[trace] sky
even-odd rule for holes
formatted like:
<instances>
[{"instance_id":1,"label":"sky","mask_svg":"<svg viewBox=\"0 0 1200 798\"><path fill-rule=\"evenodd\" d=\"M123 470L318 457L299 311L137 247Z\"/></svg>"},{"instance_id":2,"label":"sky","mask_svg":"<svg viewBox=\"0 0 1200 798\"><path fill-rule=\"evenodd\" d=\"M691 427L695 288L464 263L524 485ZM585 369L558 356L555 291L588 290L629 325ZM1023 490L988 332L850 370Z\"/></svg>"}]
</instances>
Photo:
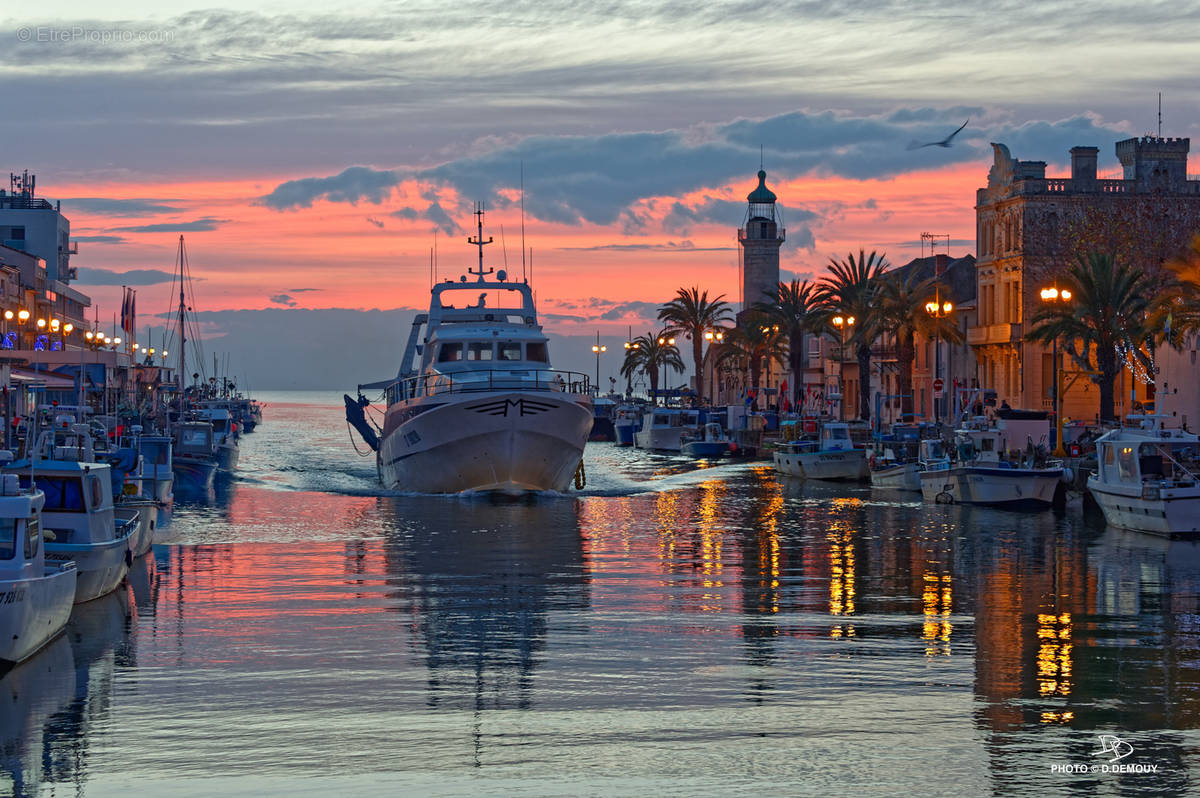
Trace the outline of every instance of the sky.
<instances>
[{"instance_id":1,"label":"sky","mask_svg":"<svg viewBox=\"0 0 1200 798\"><path fill-rule=\"evenodd\" d=\"M8 111L0 119L8 170L36 172L40 195L61 201L78 247L79 289L93 295L103 321L119 309L120 285L136 285L143 324L171 307L170 281L180 234L185 235L198 310L212 350L228 352L234 373L254 374L263 387L347 387L393 374L412 310L427 307L432 247L436 246L438 278L457 277L474 256L465 242L475 201L486 205L489 262L521 274L521 191L524 186L524 236L541 314L566 366L592 370L590 346L598 333L611 346L653 327L654 307L691 284L738 301L737 231L761 160L785 218L784 276L819 277L829 259L863 248L901 264L921 253L921 232L947 235L953 256L974 252L974 190L985 184L993 141L1006 142L1016 158L1048 161L1050 175L1066 173L1070 146L1099 146L1101 173L1116 176L1115 141L1156 131L1157 93L1163 94L1163 134L1200 139L1200 51L1194 45L1195 2L888 2L565 2L368 3L343 12L317 2L239 2L235 10L173 0L151 3L47 0L0 11L0 82ZM908 146L942 139L966 121L952 148ZM616 354L600 371L616 373Z\"/></svg>"}]
</instances>

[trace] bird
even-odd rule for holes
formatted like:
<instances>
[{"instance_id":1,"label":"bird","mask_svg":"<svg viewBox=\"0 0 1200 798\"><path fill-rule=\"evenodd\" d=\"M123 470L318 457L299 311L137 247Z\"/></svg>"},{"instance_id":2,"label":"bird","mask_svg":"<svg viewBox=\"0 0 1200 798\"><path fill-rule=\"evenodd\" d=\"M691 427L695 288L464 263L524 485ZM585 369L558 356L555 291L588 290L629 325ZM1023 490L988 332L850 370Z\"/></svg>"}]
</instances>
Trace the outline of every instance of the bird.
<instances>
[{"instance_id":1,"label":"bird","mask_svg":"<svg viewBox=\"0 0 1200 798\"><path fill-rule=\"evenodd\" d=\"M965 128L969 122L969 117L961 126L943 140L934 142L922 143L914 141L909 144L907 149L912 150L932 146L938 146L944 148L950 147L955 136Z\"/></svg>"}]
</instances>

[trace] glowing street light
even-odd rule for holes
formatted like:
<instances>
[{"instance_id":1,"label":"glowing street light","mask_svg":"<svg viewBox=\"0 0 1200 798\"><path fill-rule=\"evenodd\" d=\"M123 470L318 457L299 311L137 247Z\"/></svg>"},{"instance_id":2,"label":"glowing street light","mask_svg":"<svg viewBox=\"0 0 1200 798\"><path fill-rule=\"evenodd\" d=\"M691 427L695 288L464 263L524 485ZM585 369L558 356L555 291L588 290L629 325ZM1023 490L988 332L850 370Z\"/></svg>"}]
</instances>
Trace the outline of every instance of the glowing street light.
<instances>
[{"instance_id":1,"label":"glowing street light","mask_svg":"<svg viewBox=\"0 0 1200 798\"><path fill-rule=\"evenodd\" d=\"M1053 453L1058 457L1066 457L1066 451L1063 445L1063 423L1061 401L1061 365L1059 361L1058 340L1057 335L1053 340L1052 363L1053 379L1052 398L1056 422L1056 446ZM1050 304L1063 303L1069 302L1073 293L1068 289L1059 289L1056 285L1040 290L1040 296L1043 302Z\"/></svg>"}]
</instances>

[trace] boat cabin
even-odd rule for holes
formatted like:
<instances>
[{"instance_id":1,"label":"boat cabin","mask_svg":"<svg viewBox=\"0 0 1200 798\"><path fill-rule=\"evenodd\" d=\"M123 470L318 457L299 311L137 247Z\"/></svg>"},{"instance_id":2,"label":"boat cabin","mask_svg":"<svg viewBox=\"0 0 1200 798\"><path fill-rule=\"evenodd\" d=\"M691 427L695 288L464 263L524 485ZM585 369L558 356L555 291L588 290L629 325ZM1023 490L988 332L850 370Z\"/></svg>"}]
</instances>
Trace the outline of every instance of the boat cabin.
<instances>
[{"instance_id":1,"label":"boat cabin","mask_svg":"<svg viewBox=\"0 0 1200 798\"><path fill-rule=\"evenodd\" d=\"M822 425L819 440L819 448L823 451L848 451L854 449L854 445L848 424L841 422L829 422Z\"/></svg>"},{"instance_id":2,"label":"boat cabin","mask_svg":"<svg viewBox=\"0 0 1200 798\"><path fill-rule=\"evenodd\" d=\"M214 450L214 430L211 424L201 421L180 423L176 430L176 441L174 447L175 451L182 455L189 455L197 457L212 457Z\"/></svg>"},{"instance_id":3,"label":"boat cabin","mask_svg":"<svg viewBox=\"0 0 1200 798\"><path fill-rule=\"evenodd\" d=\"M15 474L0 475L0 580L10 580L41 577L44 573L44 551L40 521L40 514L45 498L43 492L22 490L19 485L19 477Z\"/></svg>"},{"instance_id":4,"label":"boat cabin","mask_svg":"<svg viewBox=\"0 0 1200 798\"><path fill-rule=\"evenodd\" d=\"M1191 487L1197 485L1198 463L1198 444L1196 436L1173 430L1160 430L1152 437L1140 438L1130 435L1105 436L1097 442L1097 479L1104 484L1139 487L1150 482L1159 487Z\"/></svg>"}]
</instances>

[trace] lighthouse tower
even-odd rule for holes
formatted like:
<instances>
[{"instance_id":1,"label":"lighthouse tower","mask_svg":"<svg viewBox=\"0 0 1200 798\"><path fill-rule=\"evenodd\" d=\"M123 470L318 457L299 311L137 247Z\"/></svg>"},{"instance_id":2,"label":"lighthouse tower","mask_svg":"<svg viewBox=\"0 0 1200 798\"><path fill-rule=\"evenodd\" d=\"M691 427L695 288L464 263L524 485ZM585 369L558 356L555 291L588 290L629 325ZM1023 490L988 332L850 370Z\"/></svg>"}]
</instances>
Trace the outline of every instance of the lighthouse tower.
<instances>
[{"instance_id":1,"label":"lighthouse tower","mask_svg":"<svg viewBox=\"0 0 1200 798\"><path fill-rule=\"evenodd\" d=\"M769 296L776 292L779 281L779 250L785 238L785 230L782 225L782 217L776 205L776 195L766 187L766 172L760 169L758 173L758 186L747 196L748 208L746 220L737 233L742 250L742 310L748 308L757 303L767 301Z\"/></svg>"}]
</instances>

